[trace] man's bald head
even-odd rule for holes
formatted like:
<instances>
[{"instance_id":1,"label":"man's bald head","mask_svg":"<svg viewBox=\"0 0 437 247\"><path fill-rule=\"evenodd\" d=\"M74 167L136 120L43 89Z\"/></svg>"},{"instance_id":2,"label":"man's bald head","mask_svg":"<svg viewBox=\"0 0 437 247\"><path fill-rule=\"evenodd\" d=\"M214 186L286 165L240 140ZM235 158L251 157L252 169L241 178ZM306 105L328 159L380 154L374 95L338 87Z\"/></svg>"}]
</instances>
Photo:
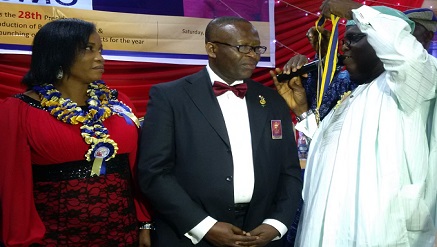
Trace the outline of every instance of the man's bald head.
<instances>
[{"instance_id":1,"label":"man's bald head","mask_svg":"<svg viewBox=\"0 0 437 247\"><path fill-rule=\"evenodd\" d=\"M225 35L221 32L223 32L224 28L225 27L229 25L235 26L236 23L240 23L243 22L252 25L249 21L240 17L230 16L225 16L223 17L219 17L214 19L207 25L205 33L205 43L210 42L216 40L218 36Z\"/></svg>"}]
</instances>

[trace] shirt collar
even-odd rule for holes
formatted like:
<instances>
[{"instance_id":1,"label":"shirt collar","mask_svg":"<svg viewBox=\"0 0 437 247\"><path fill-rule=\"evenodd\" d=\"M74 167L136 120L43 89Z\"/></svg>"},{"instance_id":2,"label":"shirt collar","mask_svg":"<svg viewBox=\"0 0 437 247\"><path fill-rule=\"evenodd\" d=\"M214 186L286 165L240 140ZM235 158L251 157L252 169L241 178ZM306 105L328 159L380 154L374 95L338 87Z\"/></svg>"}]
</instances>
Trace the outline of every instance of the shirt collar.
<instances>
[{"instance_id":1,"label":"shirt collar","mask_svg":"<svg viewBox=\"0 0 437 247\"><path fill-rule=\"evenodd\" d=\"M208 64L206 67L208 73L211 81L211 85L215 84L214 83L214 81L219 81L224 83L227 84L227 83L214 72ZM244 83L244 81L242 80L237 80L230 84L230 86L233 86Z\"/></svg>"}]
</instances>

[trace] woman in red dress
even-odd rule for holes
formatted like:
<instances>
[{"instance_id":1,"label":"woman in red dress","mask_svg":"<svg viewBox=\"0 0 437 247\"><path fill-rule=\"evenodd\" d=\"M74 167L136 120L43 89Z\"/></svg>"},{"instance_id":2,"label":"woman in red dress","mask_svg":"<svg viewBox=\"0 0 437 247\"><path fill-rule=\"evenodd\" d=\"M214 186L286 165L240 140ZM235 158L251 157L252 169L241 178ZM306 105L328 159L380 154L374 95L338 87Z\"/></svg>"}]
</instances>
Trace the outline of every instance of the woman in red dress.
<instances>
[{"instance_id":1,"label":"woman in red dress","mask_svg":"<svg viewBox=\"0 0 437 247\"><path fill-rule=\"evenodd\" d=\"M104 68L104 60L102 56L102 42L94 24L76 19L61 19L45 24L34 37L30 70L23 78L23 83L29 88L27 92L3 100L0 104L0 179L0 242L7 246L150 246L150 216L145 207L136 184L136 176L134 166L136 160L139 123L134 114L132 104L125 95L114 90L109 89L101 79Z\"/></svg>"}]
</instances>

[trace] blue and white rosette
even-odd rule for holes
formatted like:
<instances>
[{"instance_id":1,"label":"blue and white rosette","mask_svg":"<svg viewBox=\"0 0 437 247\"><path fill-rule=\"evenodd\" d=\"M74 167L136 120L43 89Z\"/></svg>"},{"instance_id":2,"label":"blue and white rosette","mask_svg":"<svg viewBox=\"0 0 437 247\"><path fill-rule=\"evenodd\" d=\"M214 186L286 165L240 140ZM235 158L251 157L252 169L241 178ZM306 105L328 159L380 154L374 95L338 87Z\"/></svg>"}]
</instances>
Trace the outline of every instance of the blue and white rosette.
<instances>
[{"instance_id":1,"label":"blue and white rosette","mask_svg":"<svg viewBox=\"0 0 437 247\"><path fill-rule=\"evenodd\" d=\"M105 140L98 142L97 143L93 145L92 149L89 150L91 156L90 158L94 160L91 171L91 177L94 176L99 176L103 174L106 174L106 162L104 161L107 161L115 156L116 151L118 150L118 146L117 145L113 140L109 139L105 139Z\"/></svg>"},{"instance_id":2,"label":"blue and white rosette","mask_svg":"<svg viewBox=\"0 0 437 247\"><path fill-rule=\"evenodd\" d=\"M138 119L132 112L132 111L129 107L124 104L120 102L111 102L111 108L113 112L122 117L123 117L128 124L130 125L134 124L131 122L134 122L137 127L140 127L140 123Z\"/></svg>"}]
</instances>

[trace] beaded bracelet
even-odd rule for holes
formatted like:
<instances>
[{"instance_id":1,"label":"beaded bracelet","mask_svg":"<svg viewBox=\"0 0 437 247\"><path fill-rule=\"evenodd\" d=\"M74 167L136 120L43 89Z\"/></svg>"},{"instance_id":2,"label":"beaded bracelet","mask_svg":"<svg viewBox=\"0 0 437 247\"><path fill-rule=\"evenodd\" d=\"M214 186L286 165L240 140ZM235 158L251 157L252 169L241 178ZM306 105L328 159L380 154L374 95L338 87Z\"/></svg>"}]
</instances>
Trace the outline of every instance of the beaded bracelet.
<instances>
[{"instance_id":1,"label":"beaded bracelet","mask_svg":"<svg viewBox=\"0 0 437 247\"><path fill-rule=\"evenodd\" d=\"M139 229L142 230L155 230L154 224L151 222L140 222L139 225Z\"/></svg>"}]
</instances>

